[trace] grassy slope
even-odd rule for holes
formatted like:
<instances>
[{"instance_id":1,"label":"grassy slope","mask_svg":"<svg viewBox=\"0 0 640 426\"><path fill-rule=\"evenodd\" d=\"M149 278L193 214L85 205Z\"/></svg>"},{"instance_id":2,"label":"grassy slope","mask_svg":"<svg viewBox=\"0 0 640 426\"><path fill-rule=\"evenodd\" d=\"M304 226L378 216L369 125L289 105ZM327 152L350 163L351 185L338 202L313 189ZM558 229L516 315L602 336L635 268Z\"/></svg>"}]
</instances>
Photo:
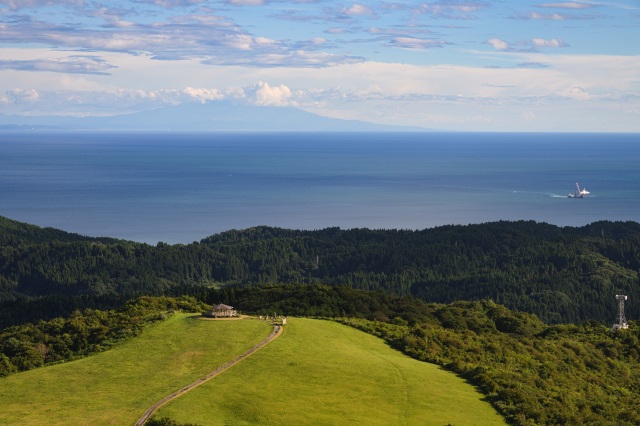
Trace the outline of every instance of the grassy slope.
<instances>
[{"instance_id":1,"label":"grassy slope","mask_svg":"<svg viewBox=\"0 0 640 426\"><path fill-rule=\"evenodd\" d=\"M0 380L0 424L17 425L122 425L133 424L149 406L161 398L200 377L251 347L270 333L271 327L266 323L252 320L215 322L199 320L188 314L177 314L166 321L149 328L138 338L126 342L108 351L88 358L13 375Z\"/></svg>"},{"instance_id":2,"label":"grassy slope","mask_svg":"<svg viewBox=\"0 0 640 426\"><path fill-rule=\"evenodd\" d=\"M379 339L346 326L331 322L298 318L289 320L283 335L262 350L208 383L162 408L156 417L170 417L180 422L190 422L205 425L281 424L285 425L318 424L339 424L398 425L415 424L440 426L450 424L498 425L505 423L488 403L481 401L482 396L461 379L433 365L411 359L389 348Z\"/></svg>"}]
</instances>

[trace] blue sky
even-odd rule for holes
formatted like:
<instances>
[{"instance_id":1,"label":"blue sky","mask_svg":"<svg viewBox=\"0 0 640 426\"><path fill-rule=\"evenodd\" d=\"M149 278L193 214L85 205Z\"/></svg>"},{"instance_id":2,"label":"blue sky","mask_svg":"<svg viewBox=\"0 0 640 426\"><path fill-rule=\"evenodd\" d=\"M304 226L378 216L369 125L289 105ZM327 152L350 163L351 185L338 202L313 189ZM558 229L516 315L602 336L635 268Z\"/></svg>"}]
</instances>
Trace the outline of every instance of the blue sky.
<instances>
[{"instance_id":1,"label":"blue sky","mask_svg":"<svg viewBox=\"0 0 640 426\"><path fill-rule=\"evenodd\" d=\"M112 115L189 102L229 101L244 105L291 106L329 117L448 130L491 131L573 131L640 132L640 0L572 1L388 1L344 2L328 0L127 0L111 1L73 0L0 0L0 113L27 115Z\"/></svg>"}]
</instances>

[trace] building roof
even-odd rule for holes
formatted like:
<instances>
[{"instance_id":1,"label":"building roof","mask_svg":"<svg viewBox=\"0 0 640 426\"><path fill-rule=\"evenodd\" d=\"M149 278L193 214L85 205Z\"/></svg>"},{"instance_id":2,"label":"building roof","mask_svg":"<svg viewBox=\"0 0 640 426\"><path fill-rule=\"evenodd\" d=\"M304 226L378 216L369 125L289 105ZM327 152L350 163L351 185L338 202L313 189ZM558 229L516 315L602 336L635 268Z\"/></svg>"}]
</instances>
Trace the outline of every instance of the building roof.
<instances>
[{"instance_id":1,"label":"building roof","mask_svg":"<svg viewBox=\"0 0 640 426\"><path fill-rule=\"evenodd\" d=\"M219 304L219 305L213 307L212 309L215 310L229 310L233 309L233 307L228 305L223 304Z\"/></svg>"}]
</instances>

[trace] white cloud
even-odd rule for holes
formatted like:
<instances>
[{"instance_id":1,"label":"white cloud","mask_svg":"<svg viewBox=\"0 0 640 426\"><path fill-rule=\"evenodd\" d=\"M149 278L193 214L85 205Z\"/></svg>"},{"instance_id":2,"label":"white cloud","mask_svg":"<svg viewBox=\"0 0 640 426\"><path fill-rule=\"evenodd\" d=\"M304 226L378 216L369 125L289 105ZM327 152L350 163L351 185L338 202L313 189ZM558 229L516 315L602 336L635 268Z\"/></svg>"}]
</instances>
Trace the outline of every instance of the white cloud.
<instances>
[{"instance_id":1,"label":"white cloud","mask_svg":"<svg viewBox=\"0 0 640 426\"><path fill-rule=\"evenodd\" d=\"M243 34L238 34L236 35L232 35L227 37L226 41L229 47L241 50L251 50L254 42L254 38L249 35Z\"/></svg>"},{"instance_id":2,"label":"white cloud","mask_svg":"<svg viewBox=\"0 0 640 426\"><path fill-rule=\"evenodd\" d=\"M329 28L324 31L325 33L330 34L346 34L350 32L349 28L335 27L333 28Z\"/></svg>"},{"instance_id":3,"label":"white cloud","mask_svg":"<svg viewBox=\"0 0 640 426\"><path fill-rule=\"evenodd\" d=\"M475 16L471 13L479 11L487 7L486 3L480 2L453 2L444 0L430 3L425 2L421 3L418 7L413 10L413 14L429 14L435 17L450 19L475 19Z\"/></svg>"},{"instance_id":4,"label":"white cloud","mask_svg":"<svg viewBox=\"0 0 640 426\"><path fill-rule=\"evenodd\" d=\"M75 74L84 74L107 75L108 71L116 67L109 64L101 58L94 56L85 56L75 55L75 56L52 58L42 58L27 60L6 60L0 59L0 70L5 70L9 69L27 71L53 72Z\"/></svg>"},{"instance_id":5,"label":"white cloud","mask_svg":"<svg viewBox=\"0 0 640 426\"><path fill-rule=\"evenodd\" d=\"M279 45L277 40L265 37L256 37L254 40L257 45L262 46L275 46Z\"/></svg>"},{"instance_id":6,"label":"white cloud","mask_svg":"<svg viewBox=\"0 0 640 426\"><path fill-rule=\"evenodd\" d=\"M245 88L240 86L236 86L234 87L230 87L225 89L224 92L224 98L226 99L244 101L247 99L247 95L245 91Z\"/></svg>"},{"instance_id":7,"label":"white cloud","mask_svg":"<svg viewBox=\"0 0 640 426\"><path fill-rule=\"evenodd\" d=\"M172 8L182 6L187 6L199 4L203 3L207 0L137 0L143 3L147 3L156 5L162 7L168 8Z\"/></svg>"},{"instance_id":8,"label":"white cloud","mask_svg":"<svg viewBox=\"0 0 640 426\"><path fill-rule=\"evenodd\" d=\"M538 5L538 7L549 8L555 8L576 9L585 9L593 7L593 5L585 3L577 2L559 2L555 3L547 3Z\"/></svg>"},{"instance_id":9,"label":"white cloud","mask_svg":"<svg viewBox=\"0 0 640 426\"><path fill-rule=\"evenodd\" d=\"M50 0L0 0L0 5L5 5L8 9L13 11L23 9L34 8L46 6L50 6L53 2ZM84 3L84 0L56 0L55 4L61 5L65 5L81 7Z\"/></svg>"},{"instance_id":10,"label":"white cloud","mask_svg":"<svg viewBox=\"0 0 640 426\"><path fill-rule=\"evenodd\" d=\"M345 14L350 16L359 15L372 15L373 11L368 7L360 4L353 4L352 6L347 9L348 8L343 8L342 11Z\"/></svg>"},{"instance_id":11,"label":"white cloud","mask_svg":"<svg viewBox=\"0 0 640 426\"><path fill-rule=\"evenodd\" d=\"M532 52L515 52L504 49L490 52L470 52L483 57L483 64L494 62L509 66L494 68L440 64L425 66L377 62L362 62L326 68L283 67L275 68L204 65L195 60L158 62L145 55L132 56L121 53L104 54L105 60L117 67L108 79L99 75L68 75L56 73L31 73L22 81L15 77L17 71L1 71L0 90L6 91L0 98L5 113L48 114L52 111L77 115L122 113L185 102L208 102L218 100L231 100L259 105L280 106L291 105L333 117L385 122L391 124L438 126L435 117L461 130L478 128L480 116L495 119L485 128L503 129L521 122L524 111L533 111L537 118L529 123L531 129L543 129L541 120L550 119L550 112L571 109L584 112L603 111L588 124L595 129L632 129L631 124L623 126L614 120L607 124L604 117L611 120L614 108L630 124L635 116L623 113L640 109L640 90L636 71L640 68L640 56L544 54ZM22 49L15 52L0 50L0 55L26 60L48 56L63 58L66 52ZM154 79L147 78L159 64L164 68ZM127 87L119 82L127 82L127 86L145 88L134 90L114 88ZM542 64L547 66L516 67L516 64ZM508 113L513 125L504 118L494 118ZM18 91L10 92L11 87L23 87Z\"/></svg>"},{"instance_id":12,"label":"white cloud","mask_svg":"<svg viewBox=\"0 0 640 426\"><path fill-rule=\"evenodd\" d=\"M556 48L565 47L566 45L563 40L554 39L556 38L550 39L535 38L531 40L533 46L538 47L549 47Z\"/></svg>"},{"instance_id":13,"label":"white cloud","mask_svg":"<svg viewBox=\"0 0 640 426\"><path fill-rule=\"evenodd\" d=\"M574 86L568 89L561 93L563 95L569 98L577 100L587 100L591 98L591 97L588 92L583 89L584 88Z\"/></svg>"},{"instance_id":14,"label":"white cloud","mask_svg":"<svg viewBox=\"0 0 640 426\"><path fill-rule=\"evenodd\" d=\"M390 43L392 46L406 49L424 49L444 46L447 43L442 40L430 39L425 39L410 37L395 37L390 40Z\"/></svg>"},{"instance_id":15,"label":"white cloud","mask_svg":"<svg viewBox=\"0 0 640 426\"><path fill-rule=\"evenodd\" d=\"M15 89L6 91L6 96L11 102L16 103L33 103L37 102L40 98L40 94L36 90L32 89Z\"/></svg>"},{"instance_id":16,"label":"white cloud","mask_svg":"<svg viewBox=\"0 0 640 426\"><path fill-rule=\"evenodd\" d=\"M230 4L237 5L251 5L253 6L262 5L266 4L264 0L228 0L229 5Z\"/></svg>"},{"instance_id":17,"label":"white cloud","mask_svg":"<svg viewBox=\"0 0 640 426\"><path fill-rule=\"evenodd\" d=\"M487 43L494 47L495 49L500 50L505 50L510 48L510 47L509 43L497 38L493 38L488 40L487 39Z\"/></svg>"},{"instance_id":18,"label":"white cloud","mask_svg":"<svg viewBox=\"0 0 640 426\"><path fill-rule=\"evenodd\" d=\"M210 89L200 88L186 87L183 91L183 93L204 103L207 101L219 100L223 99L224 95L220 91L216 89Z\"/></svg>"},{"instance_id":19,"label":"white cloud","mask_svg":"<svg viewBox=\"0 0 640 426\"><path fill-rule=\"evenodd\" d=\"M340 53L318 52L319 49L329 50L335 47L324 38L320 37L299 41L285 39L279 40L263 36L256 36L246 31L232 20L215 15L183 15L171 17L167 22L139 24L131 26L125 30L111 24L103 30L85 29L72 26L54 25L28 20L5 25L0 32L0 43L28 43L55 46L60 49L70 49L98 51L103 55L109 52L119 52L135 55L146 54L155 59L169 61L196 59L206 64L226 65L231 66L240 64L255 67L277 67L290 66L313 67L327 67L342 63L350 63L362 61L362 57L348 56ZM93 72L100 72L96 66Z\"/></svg>"},{"instance_id":20,"label":"white cloud","mask_svg":"<svg viewBox=\"0 0 640 426\"><path fill-rule=\"evenodd\" d=\"M523 41L513 44L498 38L493 38L486 41L486 43L490 45L495 49L501 51L516 52L520 51L521 52L534 51L539 48L559 48L567 46L564 41L554 38L550 39L534 38L529 41Z\"/></svg>"},{"instance_id":21,"label":"white cloud","mask_svg":"<svg viewBox=\"0 0 640 426\"><path fill-rule=\"evenodd\" d=\"M287 106L291 97L291 90L286 86L282 84L278 86L272 87L267 82L260 81L255 88L255 104L261 106Z\"/></svg>"},{"instance_id":22,"label":"white cloud","mask_svg":"<svg viewBox=\"0 0 640 426\"><path fill-rule=\"evenodd\" d=\"M530 12L524 16L525 19L538 20L565 20L570 18L566 15L558 13L550 14L541 14L537 12Z\"/></svg>"}]
</instances>

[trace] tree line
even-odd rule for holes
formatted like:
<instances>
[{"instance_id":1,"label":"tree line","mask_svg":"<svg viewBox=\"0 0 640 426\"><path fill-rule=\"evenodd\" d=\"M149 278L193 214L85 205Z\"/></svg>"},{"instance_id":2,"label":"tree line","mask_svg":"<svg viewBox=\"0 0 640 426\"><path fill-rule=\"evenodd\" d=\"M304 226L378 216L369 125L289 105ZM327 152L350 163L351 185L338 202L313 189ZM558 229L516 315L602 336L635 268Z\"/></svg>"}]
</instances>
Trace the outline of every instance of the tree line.
<instances>
[{"instance_id":1,"label":"tree line","mask_svg":"<svg viewBox=\"0 0 640 426\"><path fill-rule=\"evenodd\" d=\"M431 317L408 324L401 316L387 322L352 318L339 321L385 339L390 345L417 359L438 364L462 376L477 387L511 425L636 425L640 423L640 415L636 408L640 402L640 390L637 385L640 379L640 328L636 322L632 322L629 329L615 332L601 324L593 321L577 325L547 325L534 316L510 310L491 301L459 302L448 305L431 305Z\"/></svg>"},{"instance_id":2,"label":"tree line","mask_svg":"<svg viewBox=\"0 0 640 426\"><path fill-rule=\"evenodd\" d=\"M193 298L150 297L146 296L127 302L118 310L108 310L86 309L82 311L76 310L67 318L59 317L46 321L40 321L6 328L0 332L0 377L59 362L67 361L106 350L120 341L137 336L150 324L165 319L175 311L203 311L207 307Z\"/></svg>"},{"instance_id":3,"label":"tree line","mask_svg":"<svg viewBox=\"0 0 640 426\"><path fill-rule=\"evenodd\" d=\"M429 302L448 303L458 300L476 300L491 299L510 308L535 314L547 323L580 322L590 320L610 322L616 317L615 293L628 294L630 302L637 299L640 267L640 224L633 222L598 222L582 227L561 227L529 221L501 222L462 226L446 226L416 231L331 228L309 231L262 227L224 232L187 245L145 244L106 238L90 238L0 218L0 328L15 323L19 317L31 320L51 318L77 308L110 308L139 295L174 295L200 293L212 286L239 287L275 284L325 284L415 297ZM634 317L636 308L629 302L627 316Z\"/></svg>"}]
</instances>

